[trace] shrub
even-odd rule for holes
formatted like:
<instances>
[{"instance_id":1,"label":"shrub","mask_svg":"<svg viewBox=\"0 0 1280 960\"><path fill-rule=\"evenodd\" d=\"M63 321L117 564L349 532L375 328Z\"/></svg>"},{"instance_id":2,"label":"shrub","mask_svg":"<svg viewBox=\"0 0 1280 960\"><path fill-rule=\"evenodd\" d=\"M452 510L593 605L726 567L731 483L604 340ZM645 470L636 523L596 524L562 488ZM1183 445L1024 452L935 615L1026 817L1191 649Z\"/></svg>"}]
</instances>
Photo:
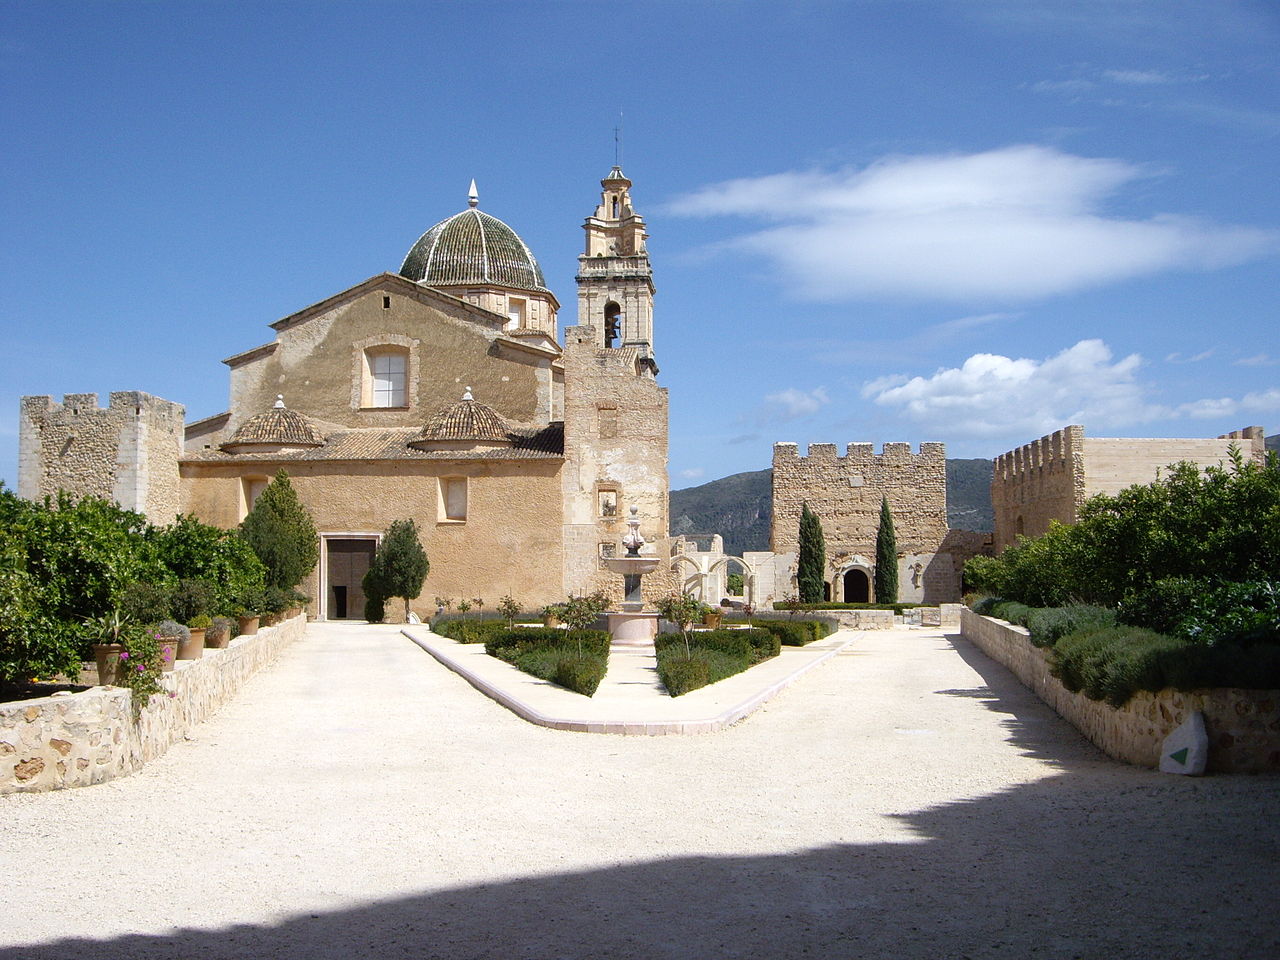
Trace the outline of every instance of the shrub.
<instances>
[{"instance_id":1,"label":"shrub","mask_svg":"<svg viewBox=\"0 0 1280 960\"><path fill-rule=\"evenodd\" d=\"M122 639L125 649L120 655L121 660L116 672L116 684L130 690L132 715L136 721L152 695L164 692L160 680L163 668L163 659L161 639L172 636L133 625Z\"/></svg>"},{"instance_id":2,"label":"shrub","mask_svg":"<svg viewBox=\"0 0 1280 960\"><path fill-rule=\"evenodd\" d=\"M709 663L705 657L688 654L677 653L672 656L659 658L658 667L661 680L670 695L676 697L705 686L711 682Z\"/></svg>"},{"instance_id":3,"label":"shrub","mask_svg":"<svg viewBox=\"0 0 1280 960\"><path fill-rule=\"evenodd\" d=\"M1193 685L1194 661L1199 658L1186 642L1140 628L1117 626L1068 634L1054 645L1050 668L1068 690L1082 692L1091 699L1106 700L1114 706L1122 706L1138 689L1158 691L1169 685L1188 690Z\"/></svg>"},{"instance_id":4,"label":"shrub","mask_svg":"<svg viewBox=\"0 0 1280 960\"><path fill-rule=\"evenodd\" d=\"M161 638L174 639L185 641L190 639L190 631L188 627L173 620L165 620L155 626L153 630L147 632Z\"/></svg>"},{"instance_id":5,"label":"shrub","mask_svg":"<svg viewBox=\"0 0 1280 960\"><path fill-rule=\"evenodd\" d=\"M972 610L979 615L990 616L993 608L1004 601L999 596L983 596L975 601L972 605Z\"/></svg>"},{"instance_id":6,"label":"shrub","mask_svg":"<svg viewBox=\"0 0 1280 960\"><path fill-rule=\"evenodd\" d=\"M120 610L131 622L142 624L153 624L168 618L172 615L170 607L170 591L163 585L147 582L135 582L125 586L121 595Z\"/></svg>"},{"instance_id":7,"label":"shrub","mask_svg":"<svg viewBox=\"0 0 1280 960\"><path fill-rule=\"evenodd\" d=\"M798 533L798 554L797 583L801 602L808 603L822 602L826 563L824 537L820 519L809 509L807 502L803 504Z\"/></svg>"},{"instance_id":8,"label":"shrub","mask_svg":"<svg viewBox=\"0 0 1280 960\"><path fill-rule=\"evenodd\" d=\"M556 664L552 679L556 684L589 697L593 695L607 671L607 661L599 656L575 656L562 656Z\"/></svg>"},{"instance_id":9,"label":"shrub","mask_svg":"<svg viewBox=\"0 0 1280 960\"><path fill-rule=\"evenodd\" d=\"M211 624L206 630L206 643L217 644L232 637L236 626L235 622L224 616L213 617Z\"/></svg>"},{"instance_id":10,"label":"shrub","mask_svg":"<svg viewBox=\"0 0 1280 960\"><path fill-rule=\"evenodd\" d=\"M895 533L893 519L886 497L882 497L879 524L876 543L876 562L874 574L874 592L875 600L880 603L894 603L898 600L899 578Z\"/></svg>"},{"instance_id":11,"label":"shrub","mask_svg":"<svg viewBox=\"0 0 1280 960\"><path fill-rule=\"evenodd\" d=\"M1032 643L1040 647L1049 647L1066 635L1087 629L1097 629L1117 625L1116 612L1108 608L1079 604L1064 607L1032 609L1025 619Z\"/></svg>"},{"instance_id":12,"label":"shrub","mask_svg":"<svg viewBox=\"0 0 1280 960\"><path fill-rule=\"evenodd\" d=\"M237 597L243 590L263 587L266 571L251 547L233 532L206 524L189 515L180 515L172 524L159 528L149 528L147 536L173 579L180 581L203 581L209 588L208 609L200 612L229 614L235 610Z\"/></svg>"},{"instance_id":13,"label":"shrub","mask_svg":"<svg viewBox=\"0 0 1280 960\"><path fill-rule=\"evenodd\" d=\"M1010 601L1003 601L992 606L989 616L1022 626L1026 626L1027 618L1032 612L1033 608L1021 603Z\"/></svg>"},{"instance_id":14,"label":"shrub","mask_svg":"<svg viewBox=\"0 0 1280 960\"><path fill-rule=\"evenodd\" d=\"M801 646L819 639L826 635L823 631L825 624L816 620L781 620L753 619L749 621L752 628L768 631L776 637L782 646Z\"/></svg>"},{"instance_id":15,"label":"shrub","mask_svg":"<svg viewBox=\"0 0 1280 960\"><path fill-rule=\"evenodd\" d=\"M287 472L282 468L257 498L252 509L239 526L239 535L252 549L265 567L265 584L283 589L292 588L311 572L318 560L318 534L311 518L294 491Z\"/></svg>"},{"instance_id":16,"label":"shrub","mask_svg":"<svg viewBox=\"0 0 1280 960\"><path fill-rule=\"evenodd\" d=\"M182 580L170 596L170 614L175 620L190 624L195 617L208 615L214 601L215 591L213 584L204 580L189 580Z\"/></svg>"},{"instance_id":17,"label":"shrub","mask_svg":"<svg viewBox=\"0 0 1280 960\"><path fill-rule=\"evenodd\" d=\"M380 597L366 595L363 613L365 620L371 623L382 623L385 618L385 601Z\"/></svg>"},{"instance_id":18,"label":"shrub","mask_svg":"<svg viewBox=\"0 0 1280 960\"><path fill-rule=\"evenodd\" d=\"M384 600L393 597L404 598L406 620L408 616L410 600L419 596L430 565L418 535L415 522L411 519L392 521L385 532L362 583L366 596Z\"/></svg>"},{"instance_id":19,"label":"shrub","mask_svg":"<svg viewBox=\"0 0 1280 960\"><path fill-rule=\"evenodd\" d=\"M439 618L432 623L433 632L462 643L486 643L499 633L513 629L503 619L451 618ZM556 634L563 638L565 632L556 630Z\"/></svg>"}]
</instances>

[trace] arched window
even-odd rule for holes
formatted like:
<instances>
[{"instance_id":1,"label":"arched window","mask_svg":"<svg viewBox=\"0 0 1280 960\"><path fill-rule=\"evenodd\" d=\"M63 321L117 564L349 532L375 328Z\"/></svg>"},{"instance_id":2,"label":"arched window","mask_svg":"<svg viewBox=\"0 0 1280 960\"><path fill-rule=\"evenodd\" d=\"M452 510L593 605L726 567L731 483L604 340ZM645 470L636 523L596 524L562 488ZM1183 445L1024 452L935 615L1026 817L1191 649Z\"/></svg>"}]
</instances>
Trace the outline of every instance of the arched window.
<instances>
[{"instance_id":1,"label":"arched window","mask_svg":"<svg viewBox=\"0 0 1280 960\"><path fill-rule=\"evenodd\" d=\"M605 306L605 327L604 346L609 349L618 346L618 342L621 338L621 308L616 302L610 301Z\"/></svg>"}]
</instances>

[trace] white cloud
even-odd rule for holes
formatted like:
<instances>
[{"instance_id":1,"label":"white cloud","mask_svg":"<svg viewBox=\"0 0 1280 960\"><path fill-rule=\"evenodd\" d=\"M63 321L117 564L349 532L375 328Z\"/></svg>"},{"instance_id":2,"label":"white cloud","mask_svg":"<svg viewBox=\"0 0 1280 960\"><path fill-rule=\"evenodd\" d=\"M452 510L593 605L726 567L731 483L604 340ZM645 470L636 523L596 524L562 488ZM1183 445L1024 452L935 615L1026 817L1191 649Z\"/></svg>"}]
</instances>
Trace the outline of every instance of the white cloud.
<instances>
[{"instance_id":1,"label":"white cloud","mask_svg":"<svg viewBox=\"0 0 1280 960\"><path fill-rule=\"evenodd\" d=\"M831 401L824 387L818 386L807 392L792 388L769 394L756 412L756 419L761 424L785 422L811 415Z\"/></svg>"},{"instance_id":2,"label":"white cloud","mask_svg":"<svg viewBox=\"0 0 1280 960\"><path fill-rule=\"evenodd\" d=\"M671 203L670 211L681 216L743 216L774 221L775 225L732 238L722 247L756 254L772 262L798 296L819 301L888 296L918 299L1019 301L1045 297L1172 269L1211 269L1255 258L1276 245L1275 233L1246 227L1218 226L1180 215L1158 214L1141 221L1107 216L1101 209L1104 200L1147 172L1121 160L1085 158L1038 146L1017 146L978 154L886 158L864 169L783 173L716 183Z\"/></svg>"},{"instance_id":3,"label":"white cloud","mask_svg":"<svg viewBox=\"0 0 1280 960\"><path fill-rule=\"evenodd\" d=\"M1174 352L1166 355L1165 361L1171 363L1180 364L1200 362L1211 357L1215 352L1214 348L1210 348L1194 355L1185 357L1179 352Z\"/></svg>"},{"instance_id":4,"label":"white cloud","mask_svg":"<svg viewBox=\"0 0 1280 960\"><path fill-rule=\"evenodd\" d=\"M1171 84L1176 81L1167 74L1158 71L1142 70L1125 70L1109 69L1102 72L1104 78L1123 84L1143 86Z\"/></svg>"},{"instance_id":5,"label":"white cloud","mask_svg":"<svg viewBox=\"0 0 1280 960\"><path fill-rule=\"evenodd\" d=\"M1270 366L1280 364L1280 360L1278 360L1265 353L1260 353L1234 361L1234 364L1240 366Z\"/></svg>"},{"instance_id":6,"label":"white cloud","mask_svg":"<svg viewBox=\"0 0 1280 960\"><path fill-rule=\"evenodd\" d=\"M1280 411L1280 388L1273 388L1263 391L1251 392L1238 399L1228 397L1208 398L1182 404L1176 409L1179 414L1196 419L1212 419L1243 414L1268 413Z\"/></svg>"},{"instance_id":7,"label":"white cloud","mask_svg":"<svg viewBox=\"0 0 1280 960\"><path fill-rule=\"evenodd\" d=\"M1136 353L1114 362L1110 349L1101 340L1084 340L1045 360L1017 359L986 353L972 355L958 368L939 369L932 377L886 378L870 382L863 389L863 395L883 407L897 408L904 417L928 426L931 435L981 437L1038 436L1069 423L1082 423L1095 428L1154 420L1163 411L1147 401L1145 389L1135 376L1143 361Z\"/></svg>"},{"instance_id":8,"label":"white cloud","mask_svg":"<svg viewBox=\"0 0 1280 960\"><path fill-rule=\"evenodd\" d=\"M685 479L697 479L703 477L705 474L705 469L700 467L696 468L691 468L680 471L680 476Z\"/></svg>"}]
</instances>

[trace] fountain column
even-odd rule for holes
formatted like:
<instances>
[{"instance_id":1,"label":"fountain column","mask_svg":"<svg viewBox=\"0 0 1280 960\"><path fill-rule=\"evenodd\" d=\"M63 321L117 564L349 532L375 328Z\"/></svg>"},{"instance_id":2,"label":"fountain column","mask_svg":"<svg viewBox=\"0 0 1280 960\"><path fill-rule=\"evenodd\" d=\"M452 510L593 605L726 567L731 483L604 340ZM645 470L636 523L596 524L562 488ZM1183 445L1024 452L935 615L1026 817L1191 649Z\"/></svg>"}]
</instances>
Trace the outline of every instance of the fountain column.
<instances>
[{"instance_id":1,"label":"fountain column","mask_svg":"<svg viewBox=\"0 0 1280 960\"><path fill-rule=\"evenodd\" d=\"M646 645L652 643L657 634L658 612L644 611L641 584L643 575L654 571L660 562L658 557L642 557L638 551L646 542L639 530L638 508L633 505L630 509L631 517L627 520L629 531L622 539L622 544L627 551L624 557L604 559L606 568L623 576L625 596L619 611L607 612L608 626L613 643L619 645Z\"/></svg>"}]
</instances>

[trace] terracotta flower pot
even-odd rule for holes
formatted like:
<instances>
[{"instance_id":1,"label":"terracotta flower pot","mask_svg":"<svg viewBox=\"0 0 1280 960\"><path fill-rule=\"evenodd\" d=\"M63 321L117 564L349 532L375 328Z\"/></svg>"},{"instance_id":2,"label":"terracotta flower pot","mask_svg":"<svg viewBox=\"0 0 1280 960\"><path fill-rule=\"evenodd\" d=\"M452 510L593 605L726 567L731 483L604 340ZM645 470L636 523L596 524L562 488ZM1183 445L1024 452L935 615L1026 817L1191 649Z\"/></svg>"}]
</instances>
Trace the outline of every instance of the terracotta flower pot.
<instances>
[{"instance_id":1,"label":"terracotta flower pot","mask_svg":"<svg viewBox=\"0 0 1280 960\"><path fill-rule=\"evenodd\" d=\"M543 624L544 628L557 628L560 624L559 618L552 614L546 614L543 619Z\"/></svg>"},{"instance_id":2,"label":"terracotta flower pot","mask_svg":"<svg viewBox=\"0 0 1280 960\"><path fill-rule=\"evenodd\" d=\"M259 626L259 618L255 616L251 617L242 617L238 617L239 625L239 633L243 636L249 636L257 634Z\"/></svg>"},{"instance_id":3,"label":"terracotta flower pot","mask_svg":"<svg viewBox=\"0 0 1280 960\"><path fill-rule=\"evenodd\" d=\"M703 625L713 629L720 629L722 622L722 612L714 611L704 614L703 621Z\"/></svg>"},{"instance_id":4,"label":"terracotta flower pot","mask_svg":"<svg viewBox=\"0 0 1280 960\"><path fill-rule=\"evenodd\" d=\"M211 635L206 629L205 638L205 647L213 649L222 649L228 646L230 639L230 628L224 630L219 634Z\"/></svg>"},{"instance_id":5,"label":"terracotta flower pot","mask_svg":"<svg viewBox=\"0 0 1280 960\"><path fill-rule=\"evenodd\" d=\"M118 643L94 644L95 657L98 675L98 683L103 686L112 685L116 683L120 661L120 655L125 649L123 645Z\"/></svg>"},{"instance_id":6,"label":"terracotta flower pot","mask_svg":"<svg viewBox=\"0 0 1280 960\"><path fill-rule=\"evenodd\" d=\"M157 639L161 649L162 672L173 672L175 664L178 642L178 638L165 637Z\"/></svg>"},{"instance_id":7,"label":"terracotta flower pot","mask_svg":"<svg viewBox=\"0 0 1280 960\"><path fill-rule=\"evenodd\" d=\"M200 658L203 653L205 632L205 628L190 628L190 638L178 642L177 659L191 660Z\"/></svg>"}]
</instances>

